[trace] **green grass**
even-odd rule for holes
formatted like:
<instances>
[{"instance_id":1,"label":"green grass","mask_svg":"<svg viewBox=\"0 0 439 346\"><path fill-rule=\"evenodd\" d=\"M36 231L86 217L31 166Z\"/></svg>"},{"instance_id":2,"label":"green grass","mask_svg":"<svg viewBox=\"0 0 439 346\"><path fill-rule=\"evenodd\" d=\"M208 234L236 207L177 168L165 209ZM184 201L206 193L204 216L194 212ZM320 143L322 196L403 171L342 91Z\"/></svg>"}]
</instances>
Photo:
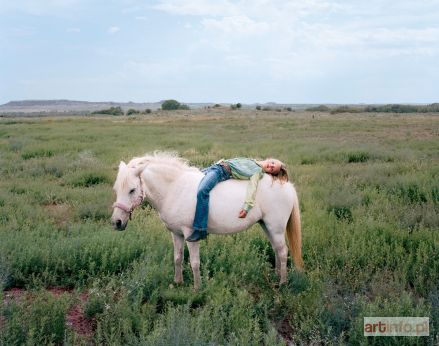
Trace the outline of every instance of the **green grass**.
<instances>
[{"instance_id":1,"label":"green grass","mask_svg":"<svg viewBox=\"0 0 439 346\"><path fill-rule=\"evenodd\" d=\"M218 110L158 112L152 116L19 119L1 121L0 158L0 287L4 290L16 287L28 289L31 299L0 305L0 344L130 344L154 345L217 344L224 345L285 344L287 340L296 344L432 345L438 342L439 320L439 145L437 134L439 119L436 115L322 114ZM240 156L262 158L272 155L286 162L299 194L303 227L303 250L306 272L298 273L290 268L288 284L279 288L274 271L274 253L258 225L238 235L211 237L201 245L202 290L192 291L193 280L185 249L184 285L173 285L173 254L171 237L161 223L156 212L145 205L135 212L126 232L114 232L108 224L114 197L111 190L119 162L157 149L176 151L197 167L206 166L221 158ZM363 316L430 316L430 338L364 338L362 330ZM87 290L89 294L82 307L87 317L96 319L96 328L91 340L80 339L64 322L65 314L78 293ZM43 289L54 285L75 290L59 299L48 295Z\"/></svg>"}]
</instances>

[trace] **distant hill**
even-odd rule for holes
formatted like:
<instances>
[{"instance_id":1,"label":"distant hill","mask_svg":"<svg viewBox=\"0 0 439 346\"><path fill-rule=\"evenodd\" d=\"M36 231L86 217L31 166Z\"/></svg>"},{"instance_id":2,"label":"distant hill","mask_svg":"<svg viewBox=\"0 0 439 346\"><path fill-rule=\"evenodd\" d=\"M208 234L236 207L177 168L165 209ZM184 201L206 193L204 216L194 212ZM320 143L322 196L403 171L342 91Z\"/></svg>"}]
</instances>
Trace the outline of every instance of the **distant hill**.
<instances>
[{"instance_id":1,"label":"distant hill","mask_svg":"<svg viewBox=\"0 0 439 346\"><path fill-rule=\"evenodd\" d=\"M139 103L129 102L125 103L113 102L93 102L69 100L24 100L20 101L11 101L0 106L0 114L15 113L21 113L25 114L34 113L44 114L43 113L80 114L87 114L95 111L112 107L120 107L125 111L131 108L138 110L144 110L148 108L154 110L160 108L161 104L160 102L150 103Z\"/></svg>"},{"instance_id":2,"label":"distant hill","mask_svg":"<svg viewBox=\"0 0 439 346\"><path fill-rule=\"evenodd\" d=\"M17 116L22 115L39 115L62 114L68 115L79 114L88 114L92 112L113 107L121 107L125 112L129 109L135 109L141 111L148 109L155 110L160 109L163 101L155 102L138 103L132 102L94 102L70 100L60 99L62 100L29 100L11 101L0 106L0 115L6 115L8 114ZM274 108L279 107L291 107L294 109L303 109L311 105L287 104L278 104L271 102L270 103L244 104L241 106L244 108L255 108L256 105L267 106ZM216 103L189 103L181 102L186 104L192 109L197 109L214 106ZM229 107L231 103L223 103L220 105Z\"/></svg>"}]
</instances>

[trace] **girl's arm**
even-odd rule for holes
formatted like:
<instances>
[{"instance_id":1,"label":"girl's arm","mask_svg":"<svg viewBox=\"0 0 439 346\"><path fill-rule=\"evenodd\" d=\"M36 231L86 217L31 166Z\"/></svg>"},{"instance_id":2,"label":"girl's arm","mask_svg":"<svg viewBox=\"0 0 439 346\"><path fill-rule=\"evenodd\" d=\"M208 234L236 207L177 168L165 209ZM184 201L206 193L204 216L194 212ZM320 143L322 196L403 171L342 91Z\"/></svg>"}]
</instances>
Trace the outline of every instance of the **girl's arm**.
<instances>
[{"instance_id":1,"label":"girl's arm","mask_svg":"<svg viewBox=\"0 0 439 346\"><path fill-rule=\"evenodd\" d=\"M263 171L260 171L251 176L247 189L245 202L244 203L242 208L246 213L246 215L249 211L254 205L256 195L257 187L259 180L263 177L264 173ZM242 213L240 213L240 217L245 217L245 215L241 216Z\"/></svg>"}]
</instances>

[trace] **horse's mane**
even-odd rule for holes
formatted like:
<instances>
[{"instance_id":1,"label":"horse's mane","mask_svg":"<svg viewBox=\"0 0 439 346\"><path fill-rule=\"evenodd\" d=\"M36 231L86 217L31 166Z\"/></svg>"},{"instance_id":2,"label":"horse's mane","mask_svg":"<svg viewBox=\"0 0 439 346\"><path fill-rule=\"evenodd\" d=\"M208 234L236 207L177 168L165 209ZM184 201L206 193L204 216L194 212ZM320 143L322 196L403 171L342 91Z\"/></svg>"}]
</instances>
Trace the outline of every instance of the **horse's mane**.
<instances>
[{"instance_id":1,"label":"horse's mane","mask_svg":"<svg viewBox=\"0 0 439 346\"><path fill-rule=\"evenodd\" d=\"M129 162L127 166L132 168L147 164L154 163L158 163L167 165L175 169L184 170L198 170L194 167L191 167L186 159L180 157L176 152L158 151L154 151L153 153L148 153L141 157L135 157Z\"/></svg>"}]
</instances>

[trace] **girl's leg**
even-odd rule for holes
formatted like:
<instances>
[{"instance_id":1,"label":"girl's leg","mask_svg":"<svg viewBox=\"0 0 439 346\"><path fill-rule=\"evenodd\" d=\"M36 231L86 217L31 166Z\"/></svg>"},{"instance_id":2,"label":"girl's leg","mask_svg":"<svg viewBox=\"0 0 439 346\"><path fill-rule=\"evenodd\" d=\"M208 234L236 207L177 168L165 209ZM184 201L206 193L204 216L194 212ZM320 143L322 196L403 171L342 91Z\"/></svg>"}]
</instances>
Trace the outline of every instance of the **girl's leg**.
<instances>
[{"instance_id":1,"label":"girl's leg","mask_svg":"<svg viewBox=\"0 0 439 346\"><path fill-rule=\"evenodd\" d=\"M205 171L205 175L201 181L198 188L197 197L197 202L194 220L193 225L194 232L185 240L190 241L197 241L201 239L204 239L207 235L208 214L209 208L209 199L210 191L220 182L224 180L224 174L221 167L216 165L211 167L210 167Z\"/></svg>"}]
</instances>

